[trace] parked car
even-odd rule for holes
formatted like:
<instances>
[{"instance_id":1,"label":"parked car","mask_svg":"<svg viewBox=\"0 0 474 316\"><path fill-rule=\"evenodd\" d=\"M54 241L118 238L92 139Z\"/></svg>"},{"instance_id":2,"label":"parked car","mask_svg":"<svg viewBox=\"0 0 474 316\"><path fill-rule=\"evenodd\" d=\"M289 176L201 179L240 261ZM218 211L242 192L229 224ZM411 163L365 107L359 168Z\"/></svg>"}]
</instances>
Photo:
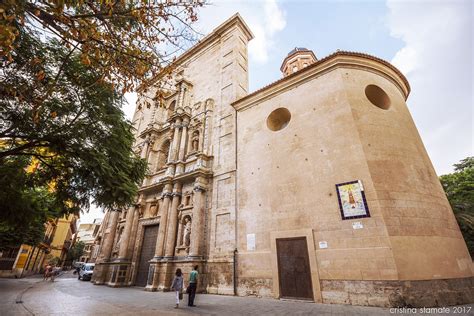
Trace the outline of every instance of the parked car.
<instances>
[{"instance_id":1,"label":"parked car","mask_svg":"<svg viewBox=\"0 0 474 316\"><path fill-rule=\"evenodd\" d=\"M93 263L85 263L81 268L79 272L78 279L79 280L91 280L95 264Z\"/></svg>"},{"instance_id":2,"label":"parked car","mask_svg":"<svg viewBox=\"0 0 474 316\"><path fill-rule=\"evenodd\" d=\"M73 268L77 268L77 267L81 268L85 263L86 262L77 261L73 263Z\"/></svg>"},{"instance_id":3,"label":"parked car","mask_svg":"<svg viewBox=\"0 0 474 316\"><path fill-rule=\"evenodd\" d=\"M82 267L85 263L86 262L81 262L77 261L73 263L73 266L74 270L73 274L79 274L80 271Z\"/></svg>"}]
</instances>

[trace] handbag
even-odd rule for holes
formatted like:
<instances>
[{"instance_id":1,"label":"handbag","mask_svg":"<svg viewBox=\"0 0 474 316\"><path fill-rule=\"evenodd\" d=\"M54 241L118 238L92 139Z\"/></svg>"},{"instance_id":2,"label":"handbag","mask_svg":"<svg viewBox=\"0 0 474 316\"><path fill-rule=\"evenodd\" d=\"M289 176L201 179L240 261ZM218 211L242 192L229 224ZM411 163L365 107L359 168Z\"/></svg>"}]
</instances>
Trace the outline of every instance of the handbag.
<instances>
[{"instance_id":1,"label":"handbag","mask_svg":"<svg viewBox=\"0 0 474 316\"><path fill-rule=\"evenodd\" d=\"M179 295L179 300L182 300L183 298L183 294L180 290Z\"/></svg>"},{"instance_id":2,"label":"handbag","mask_svg":"<svg viewBox=\"0 0 474 316\"><path fill-rule=\"evenodd\" d=\"M186 294L190 294L190 287L189 285L186 289Z\"/></svg>"}]
</instances>

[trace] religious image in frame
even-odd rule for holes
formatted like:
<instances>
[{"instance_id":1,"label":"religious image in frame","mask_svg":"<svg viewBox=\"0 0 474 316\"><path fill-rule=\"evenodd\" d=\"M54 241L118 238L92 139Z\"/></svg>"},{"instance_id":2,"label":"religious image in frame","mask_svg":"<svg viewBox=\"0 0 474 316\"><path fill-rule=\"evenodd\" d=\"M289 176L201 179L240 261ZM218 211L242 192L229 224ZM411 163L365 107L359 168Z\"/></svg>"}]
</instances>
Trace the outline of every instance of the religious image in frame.
<instances>
[{"instance_id":1,"label":"religious image in frame","mask_svg":"<svg viewBox=\"0 0 474 316\"><path fill-rule=\"evenodd\" d=\"M339 184L336 185L336 189L342 218L343 220L367 217L370 217L370 215L365 196L364 189L360 180L353 181Z\"/></svg>"}]
</instances>

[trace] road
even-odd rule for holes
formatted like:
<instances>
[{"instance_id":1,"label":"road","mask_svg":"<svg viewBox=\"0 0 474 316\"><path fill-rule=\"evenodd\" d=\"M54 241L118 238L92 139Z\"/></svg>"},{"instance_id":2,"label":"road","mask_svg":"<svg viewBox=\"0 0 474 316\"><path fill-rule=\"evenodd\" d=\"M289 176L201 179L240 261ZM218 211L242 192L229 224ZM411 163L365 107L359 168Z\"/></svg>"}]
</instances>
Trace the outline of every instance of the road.
<instances>
[{"instance_id":1,"label":"road","mask_svg":"<svg viewBox=\"0 0 474 316\"><path fill-rule=\"evenodd\" d=\"M96 286L89 282L78 281L76 277L70 273L66 273L54 282L44 281L40 278L27 278L19 280L11 279L0 279L0 315L124 315L266 315L391 315L390 310L380 308L340 305L318 304L249 297L240 297L197 294L196 307L187 307L184 300L178 309L174 309L174 293L152 292L147 292L140 288L131 287L125 288L112 288L105 286Z\"/></svg>"}]
</instances>

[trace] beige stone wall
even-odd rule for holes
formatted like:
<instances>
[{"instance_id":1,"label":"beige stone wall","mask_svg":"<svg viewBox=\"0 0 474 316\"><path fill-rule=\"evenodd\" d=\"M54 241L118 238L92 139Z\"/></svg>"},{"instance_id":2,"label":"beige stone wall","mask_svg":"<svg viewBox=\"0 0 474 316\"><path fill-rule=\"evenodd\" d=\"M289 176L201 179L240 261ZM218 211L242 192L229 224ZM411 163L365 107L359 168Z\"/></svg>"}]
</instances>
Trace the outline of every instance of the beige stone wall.
<instances>
[{"instance_id":1,"label":"beige stone wall","mask_svg":"<svg viewBox=\"0 0 474 316\"><path fill-rule=\"evenodd\" d=\"M239 109L237 118L238 134L238 179L237 186L238 206L239 293L244 294L252 288L259 295L272 295L278 297L278 268L272 244L276 235L296 238L295 231L311 230L314 241L308 241L309 253L314 252L318 280L415 280L466 277L472 276L472 264L451 210L404 101L405 88L392 69L372 60L359 58L350 65L350 57L341 57L341 61L330 60L276 84L244 101L233 104ZM341 220L335 184L353 180L362 180L371 217L353 220ZM389 110L378 109L367 100L364 90L369 83L378 85L387 92L393 104ZM267 128L266 121L269 114L281 106L291 111L291 119L286 128L275 132ZM331 293L321 293L317 281L312 284L316 302L320 297L326 301ZM247 251L246 234L256 234L256 250ZM353 229L352 222L362 222L363 229ZM319 249L319 241L327 241L328 249Z\"/></svg>"},{"instance_id":2,"label":"beige stone wall","mask_svg":"<svg viewBox=\"0 0 474 316\"><path fill-rule=\"evenodd\" d=\"M149 176L144 180L141 192L142 220L156 218L162 223L164 215L162 197L163 189L166 183L174 183L178 181L182 184L178 221L185 215L193 211L193 189L196 185L196 176L191 173L200 168L196 163L198 158L192 150L192 139L195 128L199 131L199 152L210 157L204 167L210 174L207 178L203 201L205 209L202 227L197 231L192 231L191 238L200 238L204 249L203 255L209 259L209 269L220 269L222 277L205 282L210 292L232 294L232 260L235 247L235 191L236 154L235 109L229 104L248 93L248 78L247 43L251 37L239 17L235 16L225 22L225 27L220 27L203 40L206 44L197 49L191 49L192 54L185 53L183 58L178 59L176 74L173 79L167 86L169 94L159 108L153 99L157 90L154 86L139 97L133 121L136 131L136 151L149 160ZM179 83L182 78L189 83L183 102L183 109L190 114L190 122L187 132L187 141L179 141L180 149L175 148L171 151L184 150L184 172L178 175L174 170L168 167L160 168L161 150L166 141L171 141L173 147L173 131L175 127L168 121L170 104L174 101L179 102L178 91L174 84ZM130 256L132 260L132 265L135 270L141 247L140 234ZM157 131L153 136L153 142L146 151L146 134L152 125ZM186 251L177 247L174 255L179 256L181 261L176 263L176 267L181 267ZM176 241L178 247L183 228L178 225ZM164 276L158 276L159 284L166 282ZM191 204L186 206L186 196L190 197ZM172 263L166 267L167 271L175 268ZM170 237L166 230L165 245ZM172 207L170 202L168 214L168 222ZM154 211L154 204L158 205L158 211ZM145 101L152 102L148 107Z\"/></svg>"},{"instance_id":3,"label":"beige stone wall","mask_svg":"<svg viewBox=\"0 0 474 316\"><path fill-rule=\"evenodd\" d=\"M382 215L375 209L371 218L358 220L362 222L366 229L354 231L350 221L342 221L334 184L360 179L364 182L369 206L374 198L373 190L369 187L370 175L362 148L356 136L351 135L356 129L339 72L334 71L262 102L238 114L239 137L238 144L238 163L239 253L240 278L262 278L271 279L275 272L268 269L271 264L270 233L309 228L313 229L314 246L321 241L328 241L328 249L315 249L320 278L325 279L371 279L379 270L395 279L396 275L394 260L391 254L388 236L383 223ZM266 125L267 116L274 110L285 106L291 113L291 120L286 128L276 132L269 130ZM245 251L247 234L256 234L256 251Z\"/></svg>"},{"instance_id":4,"label":"beige stone wall","mask_svg":"<svg viewBox=\"0 0 474 316\"><path fill-rule=\"evenodd\" d=\"M443 190L401 93L392 82L381 76L366 71L354 69L341 69L340 73L343 79L348 101L351 105L354 120L375 190L376 205L380 208L388 234L400 280L415 280L466 277L473 275L471 260L457 223ZM364 88L369 84L376 84L387 93L391 101L391 106L387 111L376 107L365 97Z\"/></svg>"}]
</instances>

